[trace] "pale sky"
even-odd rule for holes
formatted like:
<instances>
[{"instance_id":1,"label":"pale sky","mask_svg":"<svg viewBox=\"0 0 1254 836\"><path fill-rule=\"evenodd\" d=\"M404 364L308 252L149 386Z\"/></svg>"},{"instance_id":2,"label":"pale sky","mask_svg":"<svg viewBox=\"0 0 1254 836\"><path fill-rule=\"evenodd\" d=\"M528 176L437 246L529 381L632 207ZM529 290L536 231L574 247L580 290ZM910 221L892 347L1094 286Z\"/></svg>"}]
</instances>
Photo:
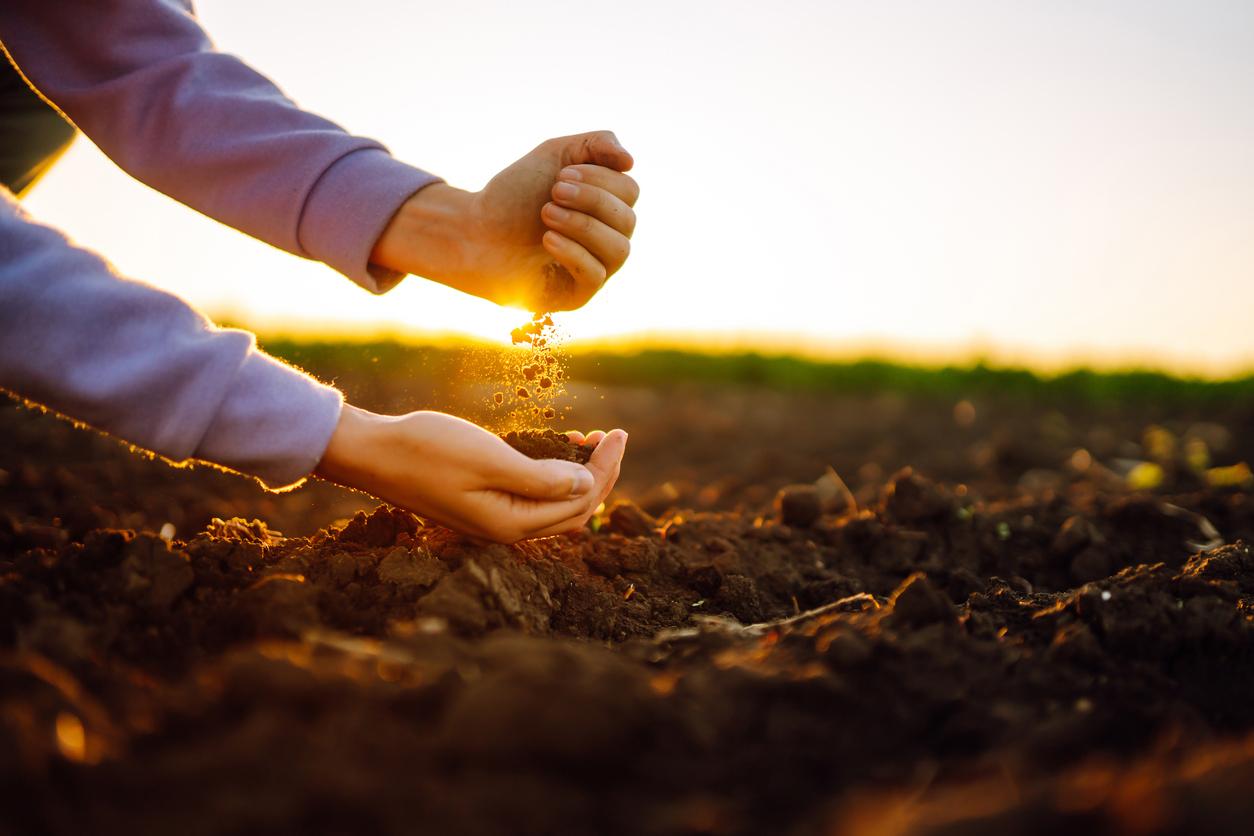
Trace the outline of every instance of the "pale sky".
<instances>
[{"instance_id":1,"label":"pale sky","mask_svg":"<svg viewBox=\"0 0 1254 836\"><path fill-rule=\"evenodd\" d=\"M1003 359L1144 361L1179 369L1220 372L1254 367L1254 3L1055 0L1036 2L723 2L675 0L630 3L380 0L354 2L200 0L199 14L221 48L244 57L306 107L386 143L397 157L472 189L547 136L612 128L634 154L643 191L632 259L589 306L562 319L574 340L643 332L822 348L872 347L887 354L978 351ZM523 316L412 277L387 296L372 297L325 267L279 252L209 221L132 181L81 140L27 201L32 211L110 257L124 273L174 290L205 310L265 329L334 325L408 333L445 331L504 339Z\"/></svg>"}]
</instances>

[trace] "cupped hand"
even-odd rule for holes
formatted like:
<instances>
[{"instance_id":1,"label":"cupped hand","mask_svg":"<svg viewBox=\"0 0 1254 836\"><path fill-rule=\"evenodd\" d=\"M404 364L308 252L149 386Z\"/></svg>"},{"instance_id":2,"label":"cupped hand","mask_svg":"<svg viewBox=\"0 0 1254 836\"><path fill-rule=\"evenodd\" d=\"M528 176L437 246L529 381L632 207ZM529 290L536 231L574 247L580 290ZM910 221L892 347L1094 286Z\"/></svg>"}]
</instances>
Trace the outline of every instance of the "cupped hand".
<instances>
[{"instance_id":1,"label":"cupped hand","mask_svg":"<svg viewBox=\"0 0 1254 836\"><path fill-rule=\"evenodd\" d=\"M443 184L428 186L409 199L395 215L372 252L371 261L379 266L420 275L503 305L514 305L533 311L570 310L584 305L625 262L636 223L634 208L640 188L627 173L634 161L611 132L602 131L548 140L495 176L480 193L468 193Z\"/></svg>"},{"instance_id":2,"label":"cupped hand","mask_svg":"<svg viewBox=\"0 0 1254 836\"><path fill-rule=\"evenodd\" d=\"M495 435L467 421L439 412L416 412L401 416L382 416L346 405L324 457L314 473L321 478L363 491L466 534L504 543L573 531L582 528L615 485L628 436L621 430L595 435L599 440L587 466L556 460L532 460L511 447Z\"/></svg>"}]
</instances>

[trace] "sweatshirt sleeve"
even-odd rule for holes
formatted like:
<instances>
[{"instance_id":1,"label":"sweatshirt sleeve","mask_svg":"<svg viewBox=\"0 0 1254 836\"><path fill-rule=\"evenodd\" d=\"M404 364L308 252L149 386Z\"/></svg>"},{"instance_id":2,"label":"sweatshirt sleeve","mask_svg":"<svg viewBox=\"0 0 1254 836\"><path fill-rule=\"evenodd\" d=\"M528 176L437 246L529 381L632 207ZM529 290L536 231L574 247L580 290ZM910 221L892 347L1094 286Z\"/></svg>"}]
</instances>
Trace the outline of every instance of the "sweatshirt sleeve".
<instances>
[{"instance_id":1,"label":"sweatshirt sleeve","mask_svg":"<svg viewBox=\"0 0 1254 836\"><path fill-rule=\"evenodd\" d=\"M98 256L73 246L57 231L30 221L6 190L0 188L0 388L174 460L204 459L257 477L274 489L299 482L319 463L338 420L343 400L339 392L260 352L251 333L216 328L176 296L118 276Z\"/></svg>"},{"instance_id":2,"label":"sweatshirt sleeve","mask_svg":"<svg viewBox=\"0 0 1254 836\"><path fill-rule=\"evenodd\" d=\"M186 0L5 0L0 5L0 41L26 78L123 169L147 184L209 216L289 252L325 262L373 292L385 292L403 276L368 264L368 257L381 232L406 198L439 178L395 160L379 142L351 135L330 121L300 109L269 80L235 57L215 50Z\"/></svg>"}]
</instances>

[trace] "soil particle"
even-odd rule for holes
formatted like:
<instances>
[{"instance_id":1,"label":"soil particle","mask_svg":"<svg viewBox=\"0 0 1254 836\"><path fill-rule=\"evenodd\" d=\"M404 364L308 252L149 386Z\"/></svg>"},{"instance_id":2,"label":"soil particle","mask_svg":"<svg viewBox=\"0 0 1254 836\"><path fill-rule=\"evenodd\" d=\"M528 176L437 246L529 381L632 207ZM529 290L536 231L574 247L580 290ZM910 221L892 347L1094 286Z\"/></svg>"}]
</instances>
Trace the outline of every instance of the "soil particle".
<instances>
[{"instance_id":1,"label":"soil particle","mask_svg":"<svg viewBox=\"0 0 1254 836\"><path fill-rule=\"evenodd\" d=\"M823 509L822 499L818 490L814 485L795 484L786 486L779 491L775 499L775 507L778 518L783 524L805 528L810 526L821 516Z\"/></svg>"},{"instance_id":2,"label":"soil particle","mask_svg":"<svg viewBox=\"0 0 1254 836\"><path fill-rule=\"evenodd\" d=\"M894 521L905 524L923 523L940 518L952 513L956 507L953 499L941 490L931 481L915 473L912 468L907 467L896 473L887 487L885 502L886 515Z\"/></svg>"},{"instance_id":3,"label":"soil particle","mask_svg":"<svg viewBox=\"0 0 1254 836\"><path fill-rule=\"evenodd\" d=\"M544 266L544 288L538 306L539 311L544 312L559 310L569 306L573 298L576 283L572 274L563 266L555 262L550 262Z\"/></svg>"},{"instance_id":4,"label":"soil particle","mask_svg":"<svg viewBox=\"0 0 1254 836\"><path fill-rule=\"evenodd\" d=\"M893 594L890 600L891 610L890 620L895 625L918 628L937 623L950 623L955 621L956 615L954 608L948 597L934 586L924 573L915 573L908 577Z\"/></svg>"},{"instance_id":5,"label":"soil particle","mask_svg":"<svg viewBox=\"0 0 1254 836\"><path fill-rule=\"evenodd\" d=\"M447 567L424 549L413 549L399 546L387 554L378 564L377 573L380 580L389 583L394 583L401 587L431 587L447 572Z\"/></svg>"},{"instance_id":6,"label":"soil particle","mask_svg":"<svg viewBox=\"0 0 1254 836\"><path fill-rule=\"evenodd\" d=\"M620 500L610 507L605 525L606 533L616 533L628 537L635 537L656 536L659 525L658 521L629 500Z\"/></svg>"},{"instance_id":7,"label":"soil particle","mask_svg":"<svg viewBox=\"0 0 1254 836\"><path fill-rule=\"evenodd\" d=\"M168 542L151 534L139 534L124 548L125 557L120 568L125 577L125 592L132 598L157 609L168 609L193 583L195 574L185 553L172 551Z\"/></svg>"},{"instance_id":8,"label":"soil particle","mask_svg":"<svg viewBox=\"0 0 1254 836\"><path fill-rule=\"evenodd\" d=\"M585 464L590 460L593 448L587 445L582 445L571 442L567 436L551 429L511 431L502 435L502 439L513 448L533 459L557 459Z\"/></svg>"}]
</instances>

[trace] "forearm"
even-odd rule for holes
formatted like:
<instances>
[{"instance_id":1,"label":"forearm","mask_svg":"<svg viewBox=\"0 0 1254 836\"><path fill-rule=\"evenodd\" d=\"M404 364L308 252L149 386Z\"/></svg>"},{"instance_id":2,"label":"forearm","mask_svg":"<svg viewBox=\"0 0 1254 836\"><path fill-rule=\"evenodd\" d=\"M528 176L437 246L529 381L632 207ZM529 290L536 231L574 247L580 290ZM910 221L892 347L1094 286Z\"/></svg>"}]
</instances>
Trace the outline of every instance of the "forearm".
<instances>
[{"instance_id":1,"label":"forearm","mask_svg":"<svg viewBox=\"0 0 1254 836\"><path fill-rule=\"evenodd\" d=\"M276 487L294 483L309 473L321 457L340 413L340 394L257 351L251 334L216 329L177 297L116 276L99 257L70 245L58 232L31 222L8 197L0 193L0 387L176 461L198 457L253 475Z\"/></svg>"},{"instance_id":2,"label":"forearm","mask_svg":"<svg viewBox=\"0 0 1254 836\"><path fill-rule=\"evenodd\" d=\"M476 235L474 229L474 195L438 182L425 188L403 203L384 229L373 249L370 258L372 264L436 281L465 292L474 292Z\"/></svg>"},{"instance_id":3,"label":"forearm","mask_svg":"<svg viewBox=\"0 0 1254 836\"><path fill-rule=\"evenodd\" d=\"M378 142L350 135L336 124L296 107L274 84L233 56L215 51L187 4L168 0L10 0L0 5L0 38L24 74L113 160L143 182L218 220L296 254L324 261L369 289L385 290L400 276L368 268L368 255L389 219L408 197L439 178L393 160Z\"/></svg>"}]
</instances>

